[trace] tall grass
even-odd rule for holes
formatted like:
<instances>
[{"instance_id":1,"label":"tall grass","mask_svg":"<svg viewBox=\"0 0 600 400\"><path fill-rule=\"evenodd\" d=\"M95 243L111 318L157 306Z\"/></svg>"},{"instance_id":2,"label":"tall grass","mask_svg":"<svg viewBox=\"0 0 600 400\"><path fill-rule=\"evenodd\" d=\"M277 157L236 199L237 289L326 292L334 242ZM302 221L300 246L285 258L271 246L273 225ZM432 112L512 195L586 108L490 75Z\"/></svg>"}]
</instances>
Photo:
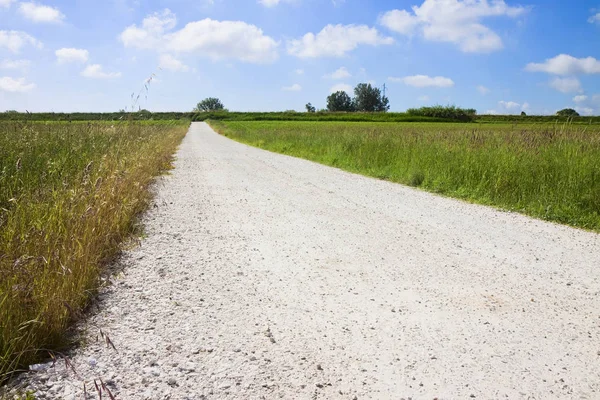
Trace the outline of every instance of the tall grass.
<instances>
[{"instance_id":1,"label":"tall grass","mask_svg":"<svg viewBox=\"0 0 600 400\"><path fill-rule=\"evenodd\" d=\"M37 123L1 122L0 127L0 381L9 373L35 360L43 348L55 348L64 344L64 334L69 324L77 317L98 284L103 264L118 252L120 244L132 232L137 214L145 208L150 196L148 188L153 178L170 167L172 155L186 132L187 123L145 123L125 122L116 124L104 123Z\"/></svg>"},{"instance_id":2,"label":"tall grass","mask_svg":"<svg viewBox=\"0 0 600 400\"><path fill-rule=\"evenodd\" d=\"M212 121L211 125L226 136L245 143L277 152L305 158L358 173L420 187L434 192L521 212L544 219L600 231L600 127L564 124L522 125L501 124L487 125L405 123L397 124L372 123L304 122L238 122Z\"/></svg>"}]
</instances>

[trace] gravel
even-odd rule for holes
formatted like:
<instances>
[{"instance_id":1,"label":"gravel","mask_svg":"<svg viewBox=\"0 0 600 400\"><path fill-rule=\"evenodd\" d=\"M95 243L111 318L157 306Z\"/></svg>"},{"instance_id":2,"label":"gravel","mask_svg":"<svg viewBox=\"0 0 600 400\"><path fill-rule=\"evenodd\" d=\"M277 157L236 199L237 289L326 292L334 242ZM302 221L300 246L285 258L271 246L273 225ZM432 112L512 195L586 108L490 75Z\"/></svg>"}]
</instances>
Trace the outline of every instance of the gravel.
<instances>
[{"instance_id":1,"label":"gravel","mask_svg":"<svg viewBox=\"0 0 600 400\"><path fill-rule=\"evenodd\" d=\"M159 182L154 205L144 218L147 237L117 263L120 271L100 296L100 309L81 326L85 341L70 354L77 376L62 363L37 365L12 383L35 390L39 399L82 399L84 380L89 395L100 378L117 399L224 399L297 398L301 399L466 398L600 398L600 235L438 196L239 144L214 133L206 124L194 122L178 153L174 171ZM114 350L100 334L100 328L115 346Z\"/></svg>"}]
</instances>

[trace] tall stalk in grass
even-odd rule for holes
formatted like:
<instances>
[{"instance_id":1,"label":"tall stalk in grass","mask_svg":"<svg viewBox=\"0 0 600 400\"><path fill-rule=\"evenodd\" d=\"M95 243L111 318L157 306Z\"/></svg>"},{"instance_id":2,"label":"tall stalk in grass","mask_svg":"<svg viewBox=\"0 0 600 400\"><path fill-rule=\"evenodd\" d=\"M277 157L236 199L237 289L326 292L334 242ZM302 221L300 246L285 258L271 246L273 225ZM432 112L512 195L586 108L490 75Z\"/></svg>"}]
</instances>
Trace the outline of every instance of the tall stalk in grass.
<instances>
[{"instance_id":1,"label":"tall stalk in grass","mask_svg":"<svg viewBox=\"0 0 600 400\"><path fill-rule=\"evenodd\" d=\"M37 359L41 349L55 349L65 343L65 330L78 315L98 285L99 277L106 262L116 255L122 242L133 232L136 217L146 206L150 197L149 186L155 176L170 168L172 155L187 130L187 123L133 123L39 123L1 122L0 127L0 381L9 373Z\"/></svg>"}]
</instances>

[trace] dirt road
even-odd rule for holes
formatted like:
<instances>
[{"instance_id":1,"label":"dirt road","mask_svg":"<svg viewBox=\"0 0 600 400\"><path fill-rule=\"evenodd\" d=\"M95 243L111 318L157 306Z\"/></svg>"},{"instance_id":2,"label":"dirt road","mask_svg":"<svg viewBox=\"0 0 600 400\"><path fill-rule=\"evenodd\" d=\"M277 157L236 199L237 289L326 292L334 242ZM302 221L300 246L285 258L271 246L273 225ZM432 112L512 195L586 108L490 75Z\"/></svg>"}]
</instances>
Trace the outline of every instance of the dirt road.
<instances>
[{"instance_id":1,"label":"dirt road","mask_svg":"<svg viewBox=\"0 0 600 400\"><path fill-rule=\"evenodd\" d=\"M73 363L90 391L94 378L101 378L119 399L401 399L501 399L600 398L600 235L441 197L246 146L217 135L204 123L194 123L177 156L176 169L160 184L155 206L145 219L147 238L121 261L124 272L114 277L115 284L102 294L101 311L88 319L88 342L74 352ZM81 398L83 382L60 365L31 376L30 384L39 390L40 398ZM119 353L96 339L100 328L109 334Z\"/></svg>"}]
</instances>

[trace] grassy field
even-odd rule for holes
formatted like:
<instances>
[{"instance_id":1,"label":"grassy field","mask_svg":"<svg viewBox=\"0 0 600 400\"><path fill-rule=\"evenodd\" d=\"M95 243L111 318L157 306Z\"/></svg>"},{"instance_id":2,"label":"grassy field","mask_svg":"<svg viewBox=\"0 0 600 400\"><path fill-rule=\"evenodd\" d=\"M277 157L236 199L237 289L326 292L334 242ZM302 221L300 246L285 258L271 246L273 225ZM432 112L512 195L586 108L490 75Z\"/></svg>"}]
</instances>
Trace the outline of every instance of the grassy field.
<instances>
[{"instance_id":1,"label":"grassy field","mask_svg":"<svg viewBox=\"0 0 600 400\"><path fill-rule=\"evenodd\" d=\"M134 231L136 215L145 208L150 197L148 188L154 177L170 168L172 155L186 132L188 123L161 122L83 123L44 123L0 122L0 383L6 374L34 361L48 349L56 349L65 343L64 334L70 323L78 317L98 285L104 263L117 254L123 241Z\"/></svg>"},{"instance_id":2,"label":"grassy field","mask_svg":"<svg viewBox=\"0 0 600 400\"><path fill-rule=\"evenodd\" d=\"M523 213L544 219L593 230L600 231L600 126L569 124L439 124L417 123L269 122L210 121L211 125L219 132L235 140L273 151L304 158L357 173L423 188L430 191Z\"/></svg>"}]
</instances>

